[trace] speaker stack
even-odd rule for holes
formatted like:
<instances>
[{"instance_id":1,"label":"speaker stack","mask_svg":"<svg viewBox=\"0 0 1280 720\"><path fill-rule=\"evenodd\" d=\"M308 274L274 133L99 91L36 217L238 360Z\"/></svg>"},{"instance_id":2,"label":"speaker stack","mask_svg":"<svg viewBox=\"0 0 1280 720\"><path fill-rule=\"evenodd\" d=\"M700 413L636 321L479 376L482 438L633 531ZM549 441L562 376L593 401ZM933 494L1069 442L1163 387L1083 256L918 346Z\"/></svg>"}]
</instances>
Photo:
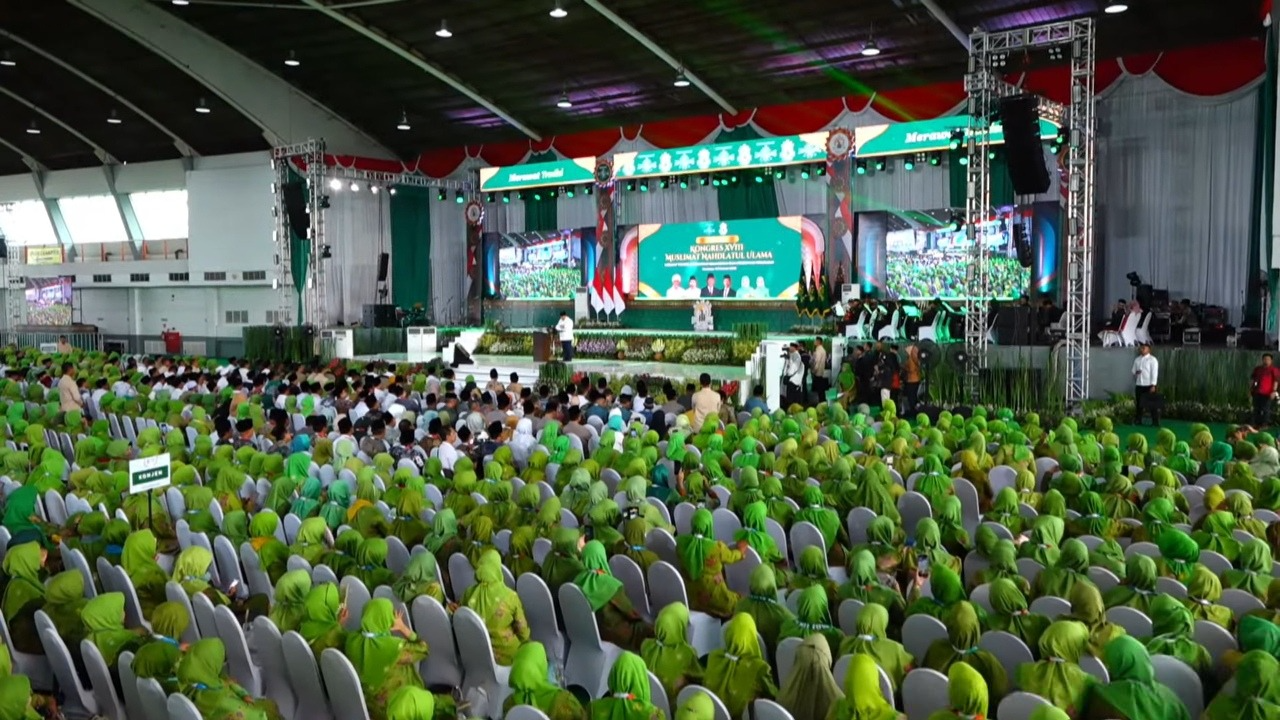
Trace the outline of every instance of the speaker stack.
<instances>
[{"instance_id":1,"label":"speaker stack","mask_svg":"<svg viewBox=\"0 0 1280 720\"><path fill-rule=\"evenodd\" d=\"M1009 175L1016 195L1032 195L1047 192L1051 183L1040 136L1038 98L1031 95L1017 95L1000 99L1000 113Z\"/></svg>"}]
</instances>

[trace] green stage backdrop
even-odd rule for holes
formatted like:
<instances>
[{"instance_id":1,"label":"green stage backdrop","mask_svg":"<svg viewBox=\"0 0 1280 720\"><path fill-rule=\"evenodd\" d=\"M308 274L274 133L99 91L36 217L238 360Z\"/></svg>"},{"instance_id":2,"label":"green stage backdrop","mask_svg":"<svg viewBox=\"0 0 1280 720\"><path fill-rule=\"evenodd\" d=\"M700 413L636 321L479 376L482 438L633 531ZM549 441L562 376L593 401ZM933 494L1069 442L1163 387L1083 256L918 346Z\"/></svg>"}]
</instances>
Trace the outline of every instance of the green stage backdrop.
<instances>
[{"instance_id":1,"label":"green stage backdrop","mask_svg":"<svg viewBox=\"0 0 1280 720\"><path fill-rule=\"evenodd\" d=\"M802 217L792 217L672 224L651 224L638 226L638 300L692 299L706 296L709 275L714 276L714 298L718 300L782 300L794 298L798 292L802 263ZM731 288L728 295L723 292L726 278Z\"/></svg>"}]
</instances>

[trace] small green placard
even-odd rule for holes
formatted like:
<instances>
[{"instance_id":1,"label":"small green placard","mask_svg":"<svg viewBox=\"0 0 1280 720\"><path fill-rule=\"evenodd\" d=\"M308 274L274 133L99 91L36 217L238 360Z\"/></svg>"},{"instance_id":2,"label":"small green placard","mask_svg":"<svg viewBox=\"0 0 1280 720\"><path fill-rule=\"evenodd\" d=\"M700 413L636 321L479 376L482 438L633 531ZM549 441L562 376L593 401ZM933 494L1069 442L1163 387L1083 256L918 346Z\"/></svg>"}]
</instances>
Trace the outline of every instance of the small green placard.
<instances>
[{"instance_id":1,"label":"small green placard","mask_svg":"<svg viewBox=\"0 0 1280 720\"><path fill-rule=\"evenodd\" d=\"M167 487L171 484L171 457L169 453L131 460L129 464L129 493L134 494Z\"/></svg>"},{"instance_id":2,"label":"small green placard","mask_svg":"<svg viewBox=\"0 0 1280 720\"><path fill-rule=\"evenodd\" d=\"M502 167L489 167L480 169L480 191L491 192L587 183L594 182L596 158L588 157Z\"/></svg>"}]
</instances>

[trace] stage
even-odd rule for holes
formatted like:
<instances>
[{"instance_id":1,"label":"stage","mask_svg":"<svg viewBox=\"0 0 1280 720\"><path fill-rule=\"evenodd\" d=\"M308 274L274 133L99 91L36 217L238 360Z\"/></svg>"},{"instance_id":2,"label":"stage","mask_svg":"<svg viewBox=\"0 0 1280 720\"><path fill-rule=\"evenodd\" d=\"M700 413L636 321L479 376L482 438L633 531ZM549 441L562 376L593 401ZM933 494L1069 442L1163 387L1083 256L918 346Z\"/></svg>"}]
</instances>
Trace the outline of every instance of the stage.
<instances>
[{"instance_id":1,"label":"stage","mask_svg":"<svg viewBox=\"0 0 1280 720\"><path fill-rule=\"evenodd\" d=\"M611 378L640 375L658 376L676 381L681 380L696 382L701 373L706 372L717 382L735 381L742 382L747 380L747 374L744 367L701 365L648 361L611 360L599 359L575 359L570 363L574 371L602 375ZM473 376L481 386L488 380L490 369L496 369L502 382L507 382L511 372L516 372L522 385L535 387L539 377L540 364L529 358L501 355L473 355L472 363L458 366L455 371L457 377ZM361 360L382 360L392 362L409 362L405 354L384 354L357 358ZM656 392L661 388L652 388L650 392Z\"/></svg>"}]
</instances>

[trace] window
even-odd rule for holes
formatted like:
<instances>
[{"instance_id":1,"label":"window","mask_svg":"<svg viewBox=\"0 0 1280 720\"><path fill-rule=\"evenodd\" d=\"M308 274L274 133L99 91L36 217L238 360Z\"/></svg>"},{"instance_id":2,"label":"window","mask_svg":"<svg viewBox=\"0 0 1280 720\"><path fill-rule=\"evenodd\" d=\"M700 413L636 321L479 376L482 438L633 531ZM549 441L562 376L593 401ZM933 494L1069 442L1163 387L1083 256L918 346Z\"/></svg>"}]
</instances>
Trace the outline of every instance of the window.
<instances>
[{"instance_id":1,"label":"window","mask_svg":"<svg viewBox=\"0 0 1280 720\"><path fill-rule=\"evenodd\" d=\"M285 311L275 310L268 310L265 312L266 324L271 325L282 324L286 325L290 323L289 317L289 313Z\"/></svg>"},{"instance_id":2,"label":"window","mask_svg":"<svg viewBox=\"0 0 1280 720\"><path fill-rule=\"evenodd\" d=\"M249 324L248 310L227 310L225 313L225 324Z\"/></svg>"},{"instance_id":3,"label":"window","mask_svg":"<svg viewBox=\"0 0 1280 720\"><path fill-rule=\"evenodd\" d=\"M170 273L168 277L171 282L189 282L189 273L183 273Z\"/></svg>"},{"instance_id":4,"label":"window","mask_svg":"<svg viewBox=\"0 0 1280 720\"><path fill-rule=\"evenodd\" d=\"M112 280L112 276L109 274L96 274L92 276L92 281L95 283L110 283Z\"/></svg>"},{"instance_id":5,"label":"window","mask_svg":"<svg viewBox=\"0 0 1280 720\"><path fill-rule=\"evenodd\" d=\"M132 193L129 198L142 233L144 241L184 239L189 237L188 212L188 197L186 189Z\"/></svg>"},{"instance_id":6,"label":"window","mask_svg":"<svg viewBox=\"0 0 1280 720\"><path fill-rule=\"evenodd\" d=\"M243 274L243 281L266 281L266 271L245 271Z\"/></svg>"},{"instance_id":7,"label":"window","mask_svg":"<svg viewBox=\"0 0 1280 720\"><path fill-rule=\"evenodd\" d=\"M134 273L130 275L130 282L150 282L150 277L149 273Z\"/></svg>"},{"instance_id":8,"label":"window","mask_svg":"<svg viewBox=\"0 0 1280 720\"><path fill-rule=\"evenodd\" d=\"M115 199L109 195L97 195L61 198L57 201L73 243L78 244L124 242L128 241L128 236Z\"/></svg>"},{"instance_id":9,"label":"window","mask_svg":"<svg viewBox=\"0 0 1280 720\"><path fill-rule=\"evenodd\" d=\"M0 230L9 246L30 246L55 245L59 242L43 202L39 200L29 200L0 205Z\"/></svg>"},{"instance_id":10,"label":"window","mask_svg":"<svg viewBox=\"0 0 1280 720\"><path fill-rule=\"evenodd\" d=\"M226 281L226 273L223 271L219 271L215 272L204 272L204 280L207 282L222 281Z\"/></svg>"}]
</instances>

